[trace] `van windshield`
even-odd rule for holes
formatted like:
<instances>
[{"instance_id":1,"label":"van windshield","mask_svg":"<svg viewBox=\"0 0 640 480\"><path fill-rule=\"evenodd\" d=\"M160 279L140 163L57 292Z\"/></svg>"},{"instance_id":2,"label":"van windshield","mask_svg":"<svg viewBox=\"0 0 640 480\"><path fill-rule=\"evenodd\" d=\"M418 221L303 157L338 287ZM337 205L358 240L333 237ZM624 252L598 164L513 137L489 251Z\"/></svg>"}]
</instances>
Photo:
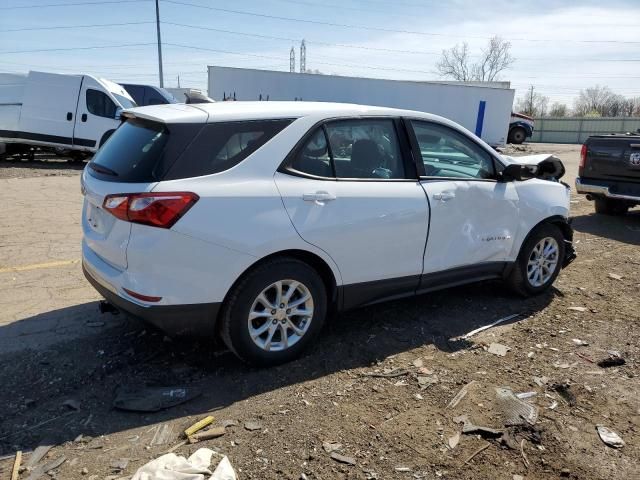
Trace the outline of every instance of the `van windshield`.
<instances>
[{"instance_id":1,"label":"van windshield","mask_svg":"<svg viewBox=\"0 0 640 480\"><path fill-rule=\"evenodd\" d=\"M133 108L137 107L138 106L135 101L132 100L122 95L112 92L111 91L112 94L116 99L122 106L124 109Z\"/></svg>"}]
</instances>

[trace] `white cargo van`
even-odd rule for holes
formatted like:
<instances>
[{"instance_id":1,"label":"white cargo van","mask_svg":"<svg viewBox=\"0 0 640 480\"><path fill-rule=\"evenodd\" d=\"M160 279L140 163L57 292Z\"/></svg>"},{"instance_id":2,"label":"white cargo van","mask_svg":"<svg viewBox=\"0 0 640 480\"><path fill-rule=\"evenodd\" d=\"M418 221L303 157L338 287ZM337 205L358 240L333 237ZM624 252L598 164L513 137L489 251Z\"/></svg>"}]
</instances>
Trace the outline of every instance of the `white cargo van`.
<instances>
[{"instance_id":1,"label":"white cargo van","mask_svg":"<svg viewBox=\"0 0 640 480\"><path fill-rule=\"evenodd\" d=\"M0 74L0 155L27 152L35 146L59 152L68 151L78 157L96 151L120 124L120 113L125 109L137 106L131 97L123 87L108 80L87 75L71 75L31 71L26 75L12 74Z\"/></svg>"}]
</instances>

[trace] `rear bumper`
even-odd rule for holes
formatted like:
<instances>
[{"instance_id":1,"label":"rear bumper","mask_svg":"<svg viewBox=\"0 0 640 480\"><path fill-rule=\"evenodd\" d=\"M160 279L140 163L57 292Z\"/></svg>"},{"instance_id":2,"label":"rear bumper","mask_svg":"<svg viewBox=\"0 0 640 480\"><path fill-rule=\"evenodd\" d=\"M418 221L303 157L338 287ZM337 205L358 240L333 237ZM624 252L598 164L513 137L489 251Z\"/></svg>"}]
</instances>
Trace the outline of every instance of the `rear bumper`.
<instances>
[{"instance_id":1,"label":"rear bumper","mask_svg":"<svg viewBox=\"0 0 640 480\"><path fill-rule=\"evenodd\" d=\"M580 194L587 194L614 199L624 200L632 202L640 203L640 183L618 182L601 181L593 179L585 179L578 177L576 180L576 191Z\"/></svg>"},{"instance_id":2,"label":"rear bumper","mask_svg":"<svg viewBox=\"0 0 640 480\"><path fill-rule=\"evenodd\" d=\"M128 314L151 324L171 335L199 335L212 336L215 332L215 326L217 315L222 303L210 303L196 304L147 306L138 304L122 297L108 288L87 269L83 260L83 272L86 278L99 293L109 302L118 309Z\"/></svg>"}]
</instances>

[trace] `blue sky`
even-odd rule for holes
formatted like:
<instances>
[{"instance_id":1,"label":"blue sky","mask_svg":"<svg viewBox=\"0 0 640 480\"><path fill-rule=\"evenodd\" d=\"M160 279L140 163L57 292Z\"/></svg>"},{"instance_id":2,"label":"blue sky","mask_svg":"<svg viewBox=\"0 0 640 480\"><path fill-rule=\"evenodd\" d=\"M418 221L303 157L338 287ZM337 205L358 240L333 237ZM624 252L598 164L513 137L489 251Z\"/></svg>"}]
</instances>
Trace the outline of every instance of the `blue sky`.
<instances>
[{"instance_id":1,"label":"blue sky","mask_svg":"<svg viewBox=\"0 0 640 480\"><path fill-rule=\"evenodd\" d=\"M521 1L341 0L160 0L161 11L165 86L176 86L179 73L182 86L206 88L206 65L212 65L289 70L289 49L295 45L298 60L300 39L305 38L307 45L307 68L331 74L414 80L438 80L435 64L442 49L467 40L472 51L477 53L491 35L498 34L511 42L516 64L500 77L511 82L519 97L531 83L552 101L572 102L580 89L597 84L610 86L615 92L630 96L640 96L640 1ZM67 73L92 73L112 80L158 84L154 1L117 0L91 5L78 4L100 0L0 0L0 72L22 72L34 69ZM69 26L130 23L99 27L51 28ZM111 46L107 48L79 49L95 46Z\"/></svg>"}]
</instances>

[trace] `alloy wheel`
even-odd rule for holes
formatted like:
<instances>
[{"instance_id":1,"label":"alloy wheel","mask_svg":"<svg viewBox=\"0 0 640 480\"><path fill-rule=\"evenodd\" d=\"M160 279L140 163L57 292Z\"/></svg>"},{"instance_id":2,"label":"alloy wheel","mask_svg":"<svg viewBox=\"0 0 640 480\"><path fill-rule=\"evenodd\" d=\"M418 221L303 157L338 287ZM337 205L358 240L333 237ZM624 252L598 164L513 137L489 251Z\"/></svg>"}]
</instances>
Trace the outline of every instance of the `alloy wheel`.
<instances>
[{"instance_id":1,"label":"alloy wheel","mask_svg":"<svg viewBox=\"0 0 640 480\"><path fill-rule=\"evenodd\" d=\"M290 279L284 279L273 283L260 292L252 304L248 318L248 328L251 339L261 349L269 352L286 350L294 345L303 337L310 327L314 311L314 301L309 289L301 282Z\"/></svg>"},{"instance_id":2,"label":"alloy wheel","mask_svg":"<svg viewBox=\"0 0 640 480\"><path fill-rule=\"evenodd\" d=\"M559 255L559 246L557 241L552 237L545 237L536 244L530 254L527 265L527 278L529 283L534 287L540 287L546 284L552 277L558 265Z\"/></svg>"}]
</instances>

